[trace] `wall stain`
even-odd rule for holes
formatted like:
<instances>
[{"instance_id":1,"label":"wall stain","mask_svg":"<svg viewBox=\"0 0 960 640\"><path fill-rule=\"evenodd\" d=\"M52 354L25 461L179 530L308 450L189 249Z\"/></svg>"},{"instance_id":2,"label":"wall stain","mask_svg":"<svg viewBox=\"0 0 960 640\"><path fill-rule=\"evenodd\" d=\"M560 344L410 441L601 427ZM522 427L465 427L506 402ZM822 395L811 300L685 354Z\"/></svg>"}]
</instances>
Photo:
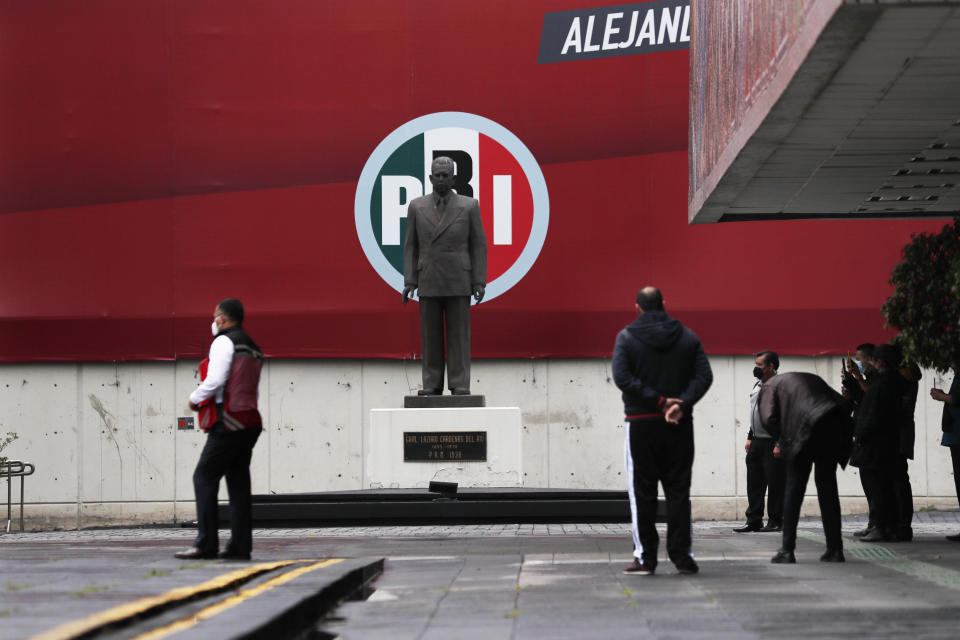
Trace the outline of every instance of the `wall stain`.
<instances>
[{"instance_id":1,"label":"wall stain","mask_svg":"<svg viewBox=\"0 0 960 640\"><path fill-rule=\"evenodd\" d=\"M549 423L565 423L573 425L579 425L584 422L584 416L574 411L557 411L550 414L549 419ZM588 417L584 426L592 426L592 420Z\"/></svg>"},{"instance_id":2,"label":"wall stain","mask_svg":"<svg viewBox=\"0 0 960 640\"><path fill-rule=\"evenodd\" d=\"M115 436L115 417L104 406L102 402L96 395L91 393L88 397L92 408L99 416L103 424L107 439L113 443L117 453L120 471L120 478L119 482L120 494L123 495L123 462L121 450Z\"/></svg>"},{"instance_id":3,"label":"wall stain","mask_svg":"<svg viewBox=\"0 0 960 640\"><path fill-rule=\"evenodd\" d=\"M125 438L130 447L134 449L139 458L155 471L154 473L162 476L163 472L155 465L152 462L145 454L143 448L139 446L133 434L128 431L125 434Z\"/></svg>"}]
</instances>

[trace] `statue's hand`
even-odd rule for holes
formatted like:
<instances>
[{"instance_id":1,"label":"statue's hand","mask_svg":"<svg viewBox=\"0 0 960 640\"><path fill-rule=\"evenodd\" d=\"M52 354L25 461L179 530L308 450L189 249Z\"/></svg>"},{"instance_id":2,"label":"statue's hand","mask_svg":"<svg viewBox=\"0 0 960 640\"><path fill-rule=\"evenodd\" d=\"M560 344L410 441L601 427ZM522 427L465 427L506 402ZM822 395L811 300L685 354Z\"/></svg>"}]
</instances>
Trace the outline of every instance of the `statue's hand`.
<instances>
[{"instance_id":1,"label":"statue's hand","mask_svg":"<svg viewBox=\"0 0 960 640\"><path fill-rule=\"evenodd\" d=\"M406 285L402 293L402 300L404 305L406 305L410 296L416 291L417 287L413 285Z\"/></svg>"},{"instance_id":2,"label":"statue's hand","mask_svg":"<svg viewBox=\"0 0 960 640\"><path fill-rule=\"evenodd\" d=\"M474 285L473 295L477 303L481 302L484 296L485 292L485 285Z\"/></svg>"}]
</instances>

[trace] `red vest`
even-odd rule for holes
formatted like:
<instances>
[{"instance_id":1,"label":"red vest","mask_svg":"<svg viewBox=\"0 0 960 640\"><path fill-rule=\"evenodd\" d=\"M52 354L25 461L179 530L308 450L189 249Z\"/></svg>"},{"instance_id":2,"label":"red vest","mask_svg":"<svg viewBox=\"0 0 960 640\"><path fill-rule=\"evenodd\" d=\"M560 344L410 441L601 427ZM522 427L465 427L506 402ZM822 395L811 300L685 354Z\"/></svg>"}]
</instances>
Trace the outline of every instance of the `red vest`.
<instances>
[{"instance_id":1,"label":"red vest","mask_svg":"<svg viewBox=\"0 0 960 640\"><path fill-rule=\"evenodd\" d=\"M198 420L200 429L208 431L216 422L221 421L227 431L262 428L262 419L258 409L258 387L264 356L255 343L237 326L223 332L234 344L234 353L224 390L223 403L217 405L211 397L200 404ZM209 360L205 359L200 362L199 372L201 381L206 378Z\"/></svg>"},{"instance_id":2,"label":"red vest","mask_svg":"<svg viewBox=\"0 0 960 640\"><path fill-rule=\"evenodd\" d=\"M263 361L263 353L251 346L234 340L234 353L228 379L225 386L222 419L227 430L232 431L243 429L262 429L262 419L258 409L258 387Z\"/></svg>"}]
</instances>

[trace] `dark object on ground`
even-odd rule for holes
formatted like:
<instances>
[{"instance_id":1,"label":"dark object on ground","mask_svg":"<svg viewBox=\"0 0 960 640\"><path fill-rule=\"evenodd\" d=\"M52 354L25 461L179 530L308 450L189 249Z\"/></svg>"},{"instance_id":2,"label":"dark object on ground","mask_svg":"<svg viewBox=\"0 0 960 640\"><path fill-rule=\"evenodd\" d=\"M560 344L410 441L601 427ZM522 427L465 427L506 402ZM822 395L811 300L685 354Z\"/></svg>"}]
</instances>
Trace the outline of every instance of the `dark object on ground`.
<instances>
[{"instance_id":1,"label":"dark object on ground","mask_svg":"<svg viewBox=\"0 0 960 640\"><path fill-rule=\"evenodd\" d=\"M795 564L796 560L794 552L781 549L771 558L771 563L776 564Z\"/></svg>"},{"instance_id":2,"label":"dark object on ground","mask_svg":"<svg viewBox=\"0 0 960 640\"><path fill-rule=\"evenodd\" d=\"M828 550L821 556L820 561L823 562L827 562L836 563L845 562L845 558L842 549L838 549L834 550Z\"/></svg>"}]
</instances>

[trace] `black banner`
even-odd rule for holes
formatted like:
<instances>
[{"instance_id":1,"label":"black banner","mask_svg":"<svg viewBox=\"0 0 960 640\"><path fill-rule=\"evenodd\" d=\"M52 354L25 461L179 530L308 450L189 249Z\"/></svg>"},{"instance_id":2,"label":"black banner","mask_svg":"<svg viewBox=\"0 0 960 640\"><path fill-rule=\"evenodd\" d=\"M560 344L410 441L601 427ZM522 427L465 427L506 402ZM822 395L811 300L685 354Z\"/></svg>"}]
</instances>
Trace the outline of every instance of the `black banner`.
<instances>
[{"instance_id":1,"label":"black banner","mask_svg":"<svg viewBox=\"0 0 960 640\"><path fill-rule=\"evenodd\" d=\"M545 13L538 62L538 64L640 54L689 48L689 33L690 13L689 0L663 0L656 2L640 3L598 8Z\"/></svg>"}]
</instances>

